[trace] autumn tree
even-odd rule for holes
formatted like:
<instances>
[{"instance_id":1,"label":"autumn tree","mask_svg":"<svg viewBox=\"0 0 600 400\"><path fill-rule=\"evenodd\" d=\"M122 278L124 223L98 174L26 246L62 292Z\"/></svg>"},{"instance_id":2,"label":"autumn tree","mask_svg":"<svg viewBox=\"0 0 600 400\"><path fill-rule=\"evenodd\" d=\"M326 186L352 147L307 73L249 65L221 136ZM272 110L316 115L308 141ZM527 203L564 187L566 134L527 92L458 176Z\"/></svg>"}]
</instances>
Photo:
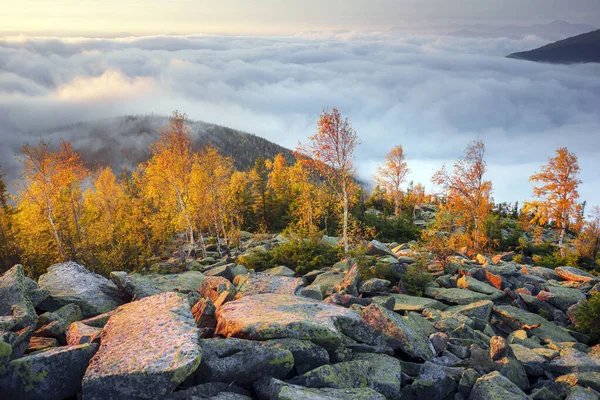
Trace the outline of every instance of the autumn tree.
<instances>
[{"instance_id":1,"label":"autumn tree","mask_svg":"<svg viewBox=\"0 0 600 400\"><path fill-rule=\"evenodd\" d=\"M177 229L186 229L187 237L191 248L195 243L194 225L190 213L189 205L190 199L189 195L191 174L193 166L197 159L197 155L192 151L190 133L186 115L175 111L169 122L161 131L160 138L151 148L151 158L143 165L145 185L145 196L153 202L163 214L169 215L170 223Z\"/></svg>"},{"instance_id":2,"label":"autumn tree","mask_svg":"<svg viewBox=\"0 0 600 400\"><path fill-rule=\"evenodd\" d=\"M540 171L531 176L528 180L540 185L534 186L533 193L537 200L525 202L525 211L533 215L532 222L543 226L551 222L555 224L559 237L558 242L563 256L565 255L564 240L568 226L577 222L581 213L581 206L577 201L579 197L578 187L581 182L578 178L580 170L577 157L566 148L556 149L556 156L549 159L548 164L542 166Z\"/></svg>"},{"instance_id":3,"label":"autumn tree","mask_svg":"<svg viewBox=\"0 0 600 400\"><path fill-rule=\"evenodd\" d=\"M250 177L252 184L252 189L254 197L254 208L260 230L267 230L271 225L271 192L268 184L269 172L267 168L266 160L263 156L259 156L256 160L253 168L250 173Z\"/></svg>"},{"instance_id":4,"label":"autumn tree","mask_svg":"<svg viewBox=\"0 0 600 400\"><path fill-rule=\"evenodd\" d=\"M476 251L481 251L487 243L485 228L486 221L492 206L491 196L492 188L491 182L483 179L486 171L486 163L484 159L485 145L482 140L476 140L467 146L464 156L455 162L453 172L449 173L444 166L432 176L432 183L442 186L448 201L444 206L457 220L457 224L465 230L467 242Z\"/></svg>"},{"instance_id":5,"label":"autumn tree","mask_svg":"<svg viewBox=\"0 0 600 400\"><path fill-rule=\"evenodd\" d=\"M333 108L332 113L324 110L317 123L318 132L309 138L310 142L307 146L300 146L299 152L307 156L312 161L311 166L316 169L326 184L335 195L342 212L342 237L344 250L347 254L349 247L348 233L350 204L353 192L357 186L353 180L354 172L354 152L356 147L360 142L357 135L348 118L342 118L341 114L337 108Z\"/></svg>"},{"instance_id":6,"label":"autumn tree","mask_svg":"<svg viewBox=\"0 0 600 400\"><path fill-rule=\"evenodd\" d=\"M283 155L280 153L275 156L273 160L267 160L266 165L269 172L268 175L268 188L272 191L275 211L274 225L277 224L281 227L287 226L287 215L292 199L292 192L291 169Z\"/></svg>"},{"instance_id":7,"label":"autumn tree","mask_svg":"<svg viewBox=\"0 0 600 400\"><path fill-rule=\"evenodd\" d=\"M598 254L600 250L600 206L594 206L587 219L584 223L581 231L575 243L578 253L582 256L594 260L598 259Z\"/></svg>"},{"instance_id":8,"label":"autumn tree","mask_svg":"<svg viewBox=\"0 0 600 400\"><path fill-rule=\"evenodd\" d=\"M326 214L328 203L325 186L322 182L320 175L312 168L310 168L310 162L302 157L298 157L296 162L289 170L291 188L292 192L292 200L289 211L293 226L295 230L309 237L315 236L320 229L320 225Z\"/></svg>"},{"instance_id":9,"label":"autumn tree","mask_svg":"<svg viewBox=\"0 0 600 400\"><path fill-rule=\"evenodd\" d=\"M127 187L126 182L119 181L112 171L110 167L105 167L95 174L90 185L84 193L84 211L82 221L87 233L85 241L85 250L83 257L88 267L96 271L107 274L112 270L132 269L139 266L138 255L144 253L150 240L144 236L143 212Z\"/></svg>"},{"instance_id":10,"label":"autumn tree","mask_svg":"<svg viewBox=\"0 0 600 400\"><path fill-rule=\"evenodd\" d=\"M229 184L233 170L233 162L231 158L220 155L214 147L207 147L202 151L193 167L191 180L192 190L192 201L197 216L210 216L205 222L209 221L214 229L214 234L217 240L217 244L218 252L221 253L221 243L220 239L222 236L224 243L228 242L228 235L225 223L225 215L227 210L226 203L228 196L228 190ZM199 226L197 230L202 231L202 226Z\"/></svg>"},{"instance_id":11,"label":"autumn tree","mask_svg":"<svg viewBox=\"0 0 600 400\"><path fill-rule=\"evenodd\" d=\"M405 155L402 146L397 146L387 153L386 158L383 165L378 167L376 176L375 177L376 182L381 186L392 199L394 206L394 214L397 218L400 214L400 209L403 193L401 186L405 181L407 175L410 171L405 160Z\"/></svg>"},{"instance_id":12,"label":"autumn tree","mask_svg":"<svg viewBox=\"0 0 600 400\"><path fill-rule=\"evenodd\" d=\"M18 158L23 166L23 173L18 186L17 199L18 214L16 218L20 233L19 239L24 248L25 261L37 265L40 269L54 262L68 260L77 260L79 248L83 233L80 222L82 206L82 186L89 173L82 161L80 155L72 150L70 143L62 141L59 152L52 151L48 143L41 140L39 144L34 146L28 144L24 145Z\"/></svg>"},{"instance_id":13,"label":"autumn tree","mask_svg":"<svg viewBox=\"0 0 600 400\"><path fill-rule=\"evenodd\" d=\"M4 181L4 174L0 174L0 272L7 270L19 261L14 234L14 224L13 222L15 210L11 206L9 202L10 196Z\"/></svg>"}]
</instances>

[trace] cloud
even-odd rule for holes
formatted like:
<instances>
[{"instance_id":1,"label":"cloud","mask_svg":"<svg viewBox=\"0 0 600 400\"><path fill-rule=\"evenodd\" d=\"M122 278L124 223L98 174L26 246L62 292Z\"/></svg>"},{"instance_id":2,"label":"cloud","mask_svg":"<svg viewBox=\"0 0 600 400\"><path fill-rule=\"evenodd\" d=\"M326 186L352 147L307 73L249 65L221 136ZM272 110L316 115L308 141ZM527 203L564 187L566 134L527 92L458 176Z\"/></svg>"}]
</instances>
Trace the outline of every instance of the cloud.
<instances>
[{"instance_id":1,"label":"cloud","mask_svg":"<svg viewBox=\"0 0 600 400\"><path fill-rule=\"evenodd\" d=\"M140 96L147 96L153 91L154 87L153 79L149 77L141 77L129 78L123 75L120 71L114 70L108 70L98 77L78 76L69 82L58 86L53 92L50 97L61 102L90 102L120 99L131 99Z\"/></svg>"},{"instance_id":2,"label":"cloud","mask_svg":"<svg viewBox=\"0 0 600 400\"><path fill-rule=\"evenodd\" d=\"M458 158L469 141L479 138L486 140L489 175L494 181L494 197L500 201L522 200L532 195L528 177L560 147L566 146L578 155L582 169L582 198L599 205L600 177L595 163L600 155L600 65L555 66L508 59L504 55L544 45L547 41L532 35L520 39L461 37L433 35L409 35L390 32L312 32L291 37L191 36L160 36L113 38L34 38L22 37L0 40L0 162L14 175L18 169L12 157L23 141L35 141L41 134L73 140L79 146L102 146L102 136L110 146L142 146L148 141L126 140L110 130L102 130L89 140L77 128L46 132L78 121L99 120L127 114L168 114L174 109L185 111L192 118L251 132L291 148L314 132L317 118L323 108L336 106L350 118L363 142L357 152L358 173L368 180L387 151L394 145L403 144L413 173L410 178L427 184L434 170Z\"/></svg>"}]
</instances>

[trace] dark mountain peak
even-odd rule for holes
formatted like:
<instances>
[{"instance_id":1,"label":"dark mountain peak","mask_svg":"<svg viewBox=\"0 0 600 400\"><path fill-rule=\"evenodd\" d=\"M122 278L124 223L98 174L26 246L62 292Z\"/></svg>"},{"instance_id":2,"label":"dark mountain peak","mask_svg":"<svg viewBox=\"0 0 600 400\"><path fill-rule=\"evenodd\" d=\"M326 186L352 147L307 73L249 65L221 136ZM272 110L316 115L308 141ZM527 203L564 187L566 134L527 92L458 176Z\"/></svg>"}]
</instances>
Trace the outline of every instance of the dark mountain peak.
<instances>
[{"instance_id":1,"label":"dark mountain peak","mask_svg":"<svg viewBox=\"0 0 600 400\"><path fill-rule=\"evenodd\" d=\"M600 29L555 42L533 50L529 51L514 53L508 56L510 58L541 62L561 64L584 63L595 63L600 62Z\"/></svg>"}]
</instances>

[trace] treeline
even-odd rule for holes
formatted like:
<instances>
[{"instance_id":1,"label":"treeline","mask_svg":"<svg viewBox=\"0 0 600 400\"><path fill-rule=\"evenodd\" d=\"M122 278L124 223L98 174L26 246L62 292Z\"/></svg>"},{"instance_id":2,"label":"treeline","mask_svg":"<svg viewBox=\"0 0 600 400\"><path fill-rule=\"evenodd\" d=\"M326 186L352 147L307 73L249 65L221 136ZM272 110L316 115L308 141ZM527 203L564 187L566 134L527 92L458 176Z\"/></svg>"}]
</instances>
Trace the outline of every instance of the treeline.
<instances>
[{"instance_id":1,"label":"treeline","mask_svg":"<svg viewBox=\"0 0 600 400\"><path fill-rule=\"evenodd\" d=\"M537 230L551 227L557 230L557 250L564 259L572 253L595 260L598 254L600 231L600 210L596 207L587 222L577 192L579 167L575 156L562 148L531 180L537 184L534 190L537 200L513 209L493 203L491 182L485 180L485 144L481 141L472 142L450 172L443 167L431 180L441 188L441 193L426 193L422 185L410 183L406 188L406 177L409 171L401 145L390 150L374 178L377 185L369 198L357 182L355 175L354 152L360 141L349 121L335 109L319 116L317 133L296 150L294 159L280 154L272 159L257 158L252 168L237 170L234 160L209 146L198 151L192 142L186 115L175 112L161 132L159 140L150 147L150 158L133 170L117 175L108 167L91 171L67 141L56 150L43 140L35 145L24 145L18 157L23 169L12 198L0 176L0 268L5 269L19 262L29 267L32 275L41 274L50 264L66 260L75 260L98 272L140 269L151 258L162 255L177 234L187 242L187 249L204 255L208 244L215 245L219 254L226 254L239 243L241 231L278 232L284 230L296 237L314 239L324 234L341 236L341 251L346 252L361 240L377 237L382 240L403 242L418 239L442 260L454 251L466 248L475 253L495 249L531 250ZM414 223L421 206L432 203L437 210L434 220L422 232ZM567 233L578 235L577 240L565 243ZM500 234L503 229L511 230L512 239Z\"/></svg>"}]
</instances>

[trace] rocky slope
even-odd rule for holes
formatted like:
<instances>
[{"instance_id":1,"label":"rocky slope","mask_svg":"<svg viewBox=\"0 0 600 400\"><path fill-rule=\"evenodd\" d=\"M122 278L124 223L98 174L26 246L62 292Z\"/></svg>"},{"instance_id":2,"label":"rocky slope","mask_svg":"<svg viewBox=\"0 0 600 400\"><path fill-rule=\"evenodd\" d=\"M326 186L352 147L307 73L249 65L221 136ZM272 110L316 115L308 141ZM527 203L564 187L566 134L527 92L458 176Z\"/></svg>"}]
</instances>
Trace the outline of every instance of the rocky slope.
<instances>
[{"instance_id":1,"label":"rocky slope","mask_svg":"<svg viewBox=\"0 0 600 400\"><path fill-rule=\"evenodd\" d=\"M15 266L0 278L0 394L7 399L60 399L77 396L87 399L351 399L598 399L600 390L600 346L590 346L588 337L571 330L576 307L600 287L596 277L569 266L554 270L515 264L508 253L473 260L459 254L449 258L445 266L434 262L427 267L436 278L421 298L404 294L390 281L376 277L362 282L359 268L350 259L300 277L284 266L256 273L214 252L204 259L176 259L154 266L149 274L112 273L109 281L72 262L55 265L36 282L26 277L21 266ZM406 245L373 243L368 244L368 252L390 276L402 276L418 256ZM282 237L246 235L239 253L271 248L287 240Z\"/></svg>"}]
</instances>

